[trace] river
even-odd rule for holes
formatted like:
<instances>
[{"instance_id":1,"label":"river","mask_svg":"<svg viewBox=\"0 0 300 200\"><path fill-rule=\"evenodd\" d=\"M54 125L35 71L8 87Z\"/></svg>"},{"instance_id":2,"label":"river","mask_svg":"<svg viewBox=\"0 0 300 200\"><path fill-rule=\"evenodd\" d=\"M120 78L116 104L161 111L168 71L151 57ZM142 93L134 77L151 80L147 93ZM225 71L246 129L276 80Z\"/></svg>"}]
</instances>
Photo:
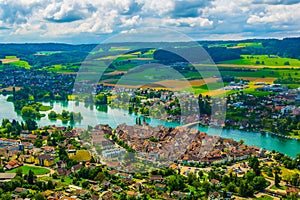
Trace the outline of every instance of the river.
<instances>
[{"instance_id":1,"label":"river","mask_svg":"<svg viewBox=\"0 0 300 200\"><path fill-rule=\"evenodd\" d=\"M107 124L114 128L121 123L125 123L129 125L134 125L136 120L136 115L130 114L125 110L119 109L114 109L108 106L108 107L99 110L94 106L86 106L82 103L77 103L73 101L61 102L45 103L43 104L53 106L53 110L60 113L64 110L78 112L82 113L83 119L79 122L77 122L72 126L85 128L89 125L93 126L97 124ZM275 150L293 157L300 152L300 141L277 137L269 134L263 134L256 132L249 132L238 130L217 129L204 127L197 127L201 131L206 132L211 135L218 135L225 138L232 138L237 141L244 140L246 145L253 145L270 150ZM21 121L22 117L17 114L14 110L13 103L5 101L7 97L0 95L0 120L6 118L11 120L14 119ZM181 124L172 122L155 119L147 119L148 123L153 126L162 125L170 127L175 127ZM60 120L54 121L50 121L47 116L37 121L38 125L43 126L50 125L65 126L70 124L63 124ZM48 114L50 111L40 113Z\"/></svg>"}]
</instances>

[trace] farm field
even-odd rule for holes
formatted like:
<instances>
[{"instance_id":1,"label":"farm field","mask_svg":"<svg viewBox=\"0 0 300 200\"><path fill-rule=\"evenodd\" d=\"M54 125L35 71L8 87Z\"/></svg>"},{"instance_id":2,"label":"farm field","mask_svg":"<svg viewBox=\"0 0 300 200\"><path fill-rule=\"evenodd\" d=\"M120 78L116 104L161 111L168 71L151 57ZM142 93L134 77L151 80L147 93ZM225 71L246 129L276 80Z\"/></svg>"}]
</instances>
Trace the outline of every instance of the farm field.
<instances>
[{"instance_id":1,"label":"farm field","mask_svg":"<svg viewBox=\"0 0 300 200\"><path fill-rule=\"evenodd\" d=\"M128 51L133 47L126 47L122 46L118 47L116 46L114 46L110 48L109 51Z\"/></svg>"},{"instance_id":2,"label":"farm field","mask_svg":"<svg viewBox=\"0 0 300 200\"><path fill-rule=\"evenodd\" d=\"M74 72L79 71L77 70L81 67L77 66L66 66L59 64L51 66L42 68L45 70L56 72L63 73Z\"/></svg>"},{"instance_id":3,"label":"farm field","mask_svg":"<svg viewBox=\"0 0 300 200\"><path fill-rule=\"evenodd\" d=\"M6 172L13 173L14 173L19 169L21 169L23 174L28 174L30 169L31 170L33 171L35 175L43 175L51 172L49 171L51 170L41 167L27 166L25 165L11 170Z\"/></svg>"},{"instance_id":4,"label":"farm field","mask_svg":"<svg viewBox=\"0 0 300 200\"><path fill-rule=\"evenodd\" d=\"M20 60L20 58L18 58L15 56L6 56L5 58L1 59L0 60L2 64L2 68L9 64L9 65L22 68L28 69L32 68L31 67L27 61Z\"/></svg>"},{"instance_id":5,"label":"farm field","mask_svg":"<svg viewBox=\"0 0 300 200\"><path fill-rule=\"evenodd\" d=\"M288 58L284 58L276 56L268 55L241 55L241 59L225 61L224 61L219 64L226 64L245 65L262 65L267 67L270 66L284 66L291 67L300 66L300 60L296 59Z\"/></svg>"},{"instance_id":6,"label":"farm field","mask_svg":"<svg viewBox=\"0 0 300 200\"><path fill-rule=\"evenodd\" d=\"M20 59L15 56L6 56L5 58L1 59L0 59L2 63L2 64L6 64L19 61Z\"/></svg>"},{"instance_id":7,"label":"farm field","mask_svg":"<svg viewBox=\"0 0 300 200\"><path fill-rule=\"evenodd\" d=\"M160 85L167 87L168 88L172 88L176 90L180 90L188 88L192 86L193 87L200 87L207 84L211 83L215 83L220 79L218 78L208 78L204 79L188 80L165 80L157 82L154 83Z\"/></svg>"},{"instance_id":8,"label":"farm field","mask_svg":"<svg viewBox=\"0 0 300 200\"><path fill-rule=\"evenodd\" d=\"M9 87L0 89L1 93L3 90L9 91L9 92L13 91L13 87L11 86ZM17 91L21 90L21 87L15 87L15 91Z\"/></svg>"},{"instance_id":9,"label":"farm field","mask_svg":"<svg viewBox=\"0 0 300 200\"><path fill-rule=\"evenodd\" d=\"M238 79L247 80L253 83L263 82L267 84L273 84L276 79L277 81L277 78L264 78L248 77L237 77Z\"/></svg>"},{"instance_id":10,"label":"farm field","mask_svg":"<svg viewBox=\"0 0 300 200\"><path fill-rule=\"evenodd\" d=\"M223 76L234 77L237 79L246 80L250 81L249 87L246 92L252 94L264 95L267 93L255 91L255 87L254 84L258 82L263 82L267 84L271 84L280 79L282 80L299 79L298 69L292 68L265 68L253 69L250 65L248 70L247 66L223 67L213 68L210 72L208 66L197 66L197 71L185 70L187 71L182 72L166 68L137 68L127 71L127 74L124 73L126 70L121 72L125 74L120 79L105 79L105 82L111 85L117 84L120 87L124 87L133 88L146 86L150 88L160 88L178 90L182 90L188 92L213 96L221 94L225 92L219 89L225 86L218 84L213 85L209 83L216 83L220 78L211 78L216 74L220 74ZM112 75L118 75L118 70L107 74L108 77ZM296 88L299 86L292 83L291 87ZM237 91L226 91L226 94L233 93ZM205 84L210 84L210 92L208 89ZM216 71L217 68L220 71Z\"/></svg>"},{"instance_id":11,"label":"farm field","mask_svg":"<svg viewBox=\"0 0 300 200\"><path fill-rule=\"evenodd\" d=\"M263 47L261 42L228 42L224 43L211 45L209 45L210 49L212 47L219 47L234 48L232 49L237 48L241 48L250 47L259 48Z\"/></svg>"},{"instance_id":12,"label":"farm field","mask_svg":"<svg viewBox=\"0 0 300 200\"><path fill-rule=\"evenodd\" d=\"M170 65L167 63L163 62L164 67L157 67L160 60L155 60L155 53L156 49L136 50L136 46L118 45L107 46L91 51L90 56L81 63L59 63L50 65L46 65L41 68L43 70L65 74L76 74L79 69L82 76L85 80L99 80L99 74L102 74L100 82L109 85L120 87L134 88L139 87L146 87L158 89L168 89L191 92L198 94L218 95L225 92L219 89L224 86L216 82L220 79L212 77L232 77L236 80L242 79L250 81L250 85L246 92L253 93L258 93L253 86L257 82L263 82L270 84L281 82L288 82L289 88L297 88L297 81L299 78L300 61L297 59L286 58L268 54L258 55L242 54L241 59L222 61L217 63L216 65L198 64L189 65L182 68ZM262 42L233 42L229 41L207 45L211 48L225 48L229 49L242 48L264 49ZM31 67L26 61L21 60L16 56L4 56L3 60L11 65L3 64L0 68L1 69L10 65L28 69ZM45 56L50 57L54 55L58 56L66 51L46 51L41 50L33 54L40 57ZM178 49L187 48L183 44L177 45L173 47ZM140 67L151 62L150 67ZM210 84L210 92L205 84ZM227 94L237 91L226 91Z\"/></svg>"},{"instance_id":13,"label":"farm field","mask_svg":"<svg viewBox=\"0 0 300 200\"><path fill-rule=\"evenodd\" d=\"M226 68L233 68L250 69L299 69L300 67L300 66L292 66L288 65L280 66L273 66L257 65L245 65L239 64L241 65L237 64L218 64L215 66Z\"/></svg>"}]
</instances>

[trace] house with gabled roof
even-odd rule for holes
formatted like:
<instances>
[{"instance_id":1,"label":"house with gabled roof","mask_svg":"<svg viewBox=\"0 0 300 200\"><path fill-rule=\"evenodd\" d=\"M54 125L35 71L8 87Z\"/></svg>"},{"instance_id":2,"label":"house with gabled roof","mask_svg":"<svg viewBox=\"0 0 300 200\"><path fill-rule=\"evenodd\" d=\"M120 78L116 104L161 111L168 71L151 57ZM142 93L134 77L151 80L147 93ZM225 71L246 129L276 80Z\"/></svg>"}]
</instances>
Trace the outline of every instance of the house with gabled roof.
<instances>
[{"instance_id":1,"label":"house with gabled roof","mask_svg":"<svg viewBox=\"0 0 300 200\"><path fill-rule=\"evenodd\" d=\"M54 165L54 159L56 159L52 156L45 154L41 154L43 155L38 155L35 160L35 164L40 166L44 166L48 167Z\"/></svg>"}]
</instances>

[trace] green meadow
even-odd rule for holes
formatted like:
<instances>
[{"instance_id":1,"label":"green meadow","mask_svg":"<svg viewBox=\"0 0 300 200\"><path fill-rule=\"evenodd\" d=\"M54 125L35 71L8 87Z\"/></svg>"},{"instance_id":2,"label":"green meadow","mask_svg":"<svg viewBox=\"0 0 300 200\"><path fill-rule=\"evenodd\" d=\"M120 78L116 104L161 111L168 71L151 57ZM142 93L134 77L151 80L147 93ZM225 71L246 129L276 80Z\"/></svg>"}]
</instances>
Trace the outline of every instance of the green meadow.
<instances>
[{"instance_id":1,"label":"green meadow","mask_svg":"<svg viewBox=\"0 0 300 200\"><path fill-rule=\"evenodd\" d=\"M29 166L25 166L25 165L20 167L7 171L9 173L13 173L17 172L17 170L21 169L23 174L28 174L30 169L32 171L33 171L35 175L41 175L45 174L50 173L50 170L45 168L39 167Z\"/></svg>"},{"instance_id":2,"label":"green meadow","mask_svg":"<svg viewBox=\"0 0 300 200\"><path fill-rule=\"evenodd\" d=\"M241 59L225 61L222 62L222 64L227 64L246 65L265 65L266 67L269 66L300 66L300 60L296 59L288 58L284 58L272 55L241 55Z\"/></svg>"}]
</instances>

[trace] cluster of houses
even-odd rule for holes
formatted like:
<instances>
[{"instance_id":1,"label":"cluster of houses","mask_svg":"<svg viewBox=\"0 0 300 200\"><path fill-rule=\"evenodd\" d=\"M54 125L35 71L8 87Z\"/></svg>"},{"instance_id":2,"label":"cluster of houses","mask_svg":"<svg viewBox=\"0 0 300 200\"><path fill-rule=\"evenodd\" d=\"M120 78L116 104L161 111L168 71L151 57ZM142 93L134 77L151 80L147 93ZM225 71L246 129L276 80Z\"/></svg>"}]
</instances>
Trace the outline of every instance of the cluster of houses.
<instances>
[{"instance_id":1,"label":"cluster of houses","mask_svg":"<svg viewBox=\"0 0 300 200\"><path fill-rule=\"evenodd\" d=\"M188 123L192 122L196 119L199 119L199 107L197 99L194 95L186 92L177 92L166 90L157 90L149 88L141 88L137 89L127 88L115 88L111 91L113 95L122 96L122 94L126 94L124 98L116 98L112 101L114 106L123 106L126 104L135 104L140 110L141 114L149 115L153 118L157 118L169 121L178 121ZM135 102L129 101L129 99L140 99L139 103ZM149 109L149 113L143 113L144 109Z\"/></svg>"},{"instance_id":2,"label":"cluster of houses","mask_svg":"<svg viewBox=\"0 0 300 200\"><path fill-rule=\"evenodd\" d=\"M112 128L107 125L98 125L92 130L91 131L91 135L92 137L91 144L99 148L99 152L96 153L100 154L101 160L108 160L121 157L126 151L125 149L118 147L117 146L114 141L111 140L106 137L106 135L110 136L112 133Z\"/></svg>"},{"instance_id":3,"label":"cluster of houses","mask_svg":"<svg viewBox=\"0 0 300 200\"><path fill-rule=\"evenodd\" d=\"M192 162L195 163L203 163L210 164L223 163L247 159L250 155L258 156L262 156L265 151L256 147L244 145L233 140L222 138L218 136L211 136L197 130L184 127L168 128L162 126L154 127L145 124L143 125L137 125L131 126L124 124L117 126L116 135L128 145L136 151L146 153L153 159L166 159L170 161L176 161L188 163Z\"/></svg>"},{"instance_id":4,"label":"cluster of houses","mask_svg":"<svg viewBox=\"0 0 300 200\"><path fill-rule=\"evenodd\" d=\"M242 80L239 82L233 82L235 81L230 82L230 84L224 87L223 86L223 90L242 90L248 87L249 83L250 82L242 81Z\"/></svg>"},{"instance_id":5,"label":"cluster of houses","mask_svg":"<svg viewBox=\"0 0 300 200\"><path fill-rule=\"evenodd\" d=\"M265 85L262 87L257 88L258 91L262 91L275 92L281 92L286 91L289 89L286 87L284 87L280 84L268 84L266 85Z\"/></svg>"},{"instance_id":6,"label":"cluster of houses","mask_svg":"<svg viewBox=\"0 0 300 200\"><path fill-rule=\"evenodd\" d=\"M242 160L246 160L249 156L263 157L265 154L265 150L254 146L250 146L237 142L232 139L228 139L222 138L218 136L209 136L204 133L198 134L198 139L193 142L189 147L185 154L182 156L180 161L184 163L191 163L214 164L224 164L230 162L234 162ZM202 144L209 144L205 145Z\"/></svg>"},{"instance_id":7,"label":"cluster of houses","mask_svg":"<svg viewBox=\"0 0 300 200\"><path fill-rule=\"evenodd\" d=\"M55 147L46 145L45 144L41 147L36 147L32 144L38 139L38 135L34 134L30 131L24 130L20 135L20 139L16 140L14 139L0 138L0 164L4 165L4 169L9 170L16 168L25 164L32 164L45 167L50 167L55 165L56 151ZM59 127L53 126L52 128L47 130L49 135L50 134L55 131L63 131L63 133L67 138L78 137L79 133L77 129L73 129L72 131L68 132L66 131L66 127ZM74 147L71 147L71 145L68 145L68 152L74 150ZM42 136L42 140L47 140L47 136Z\"/></svg>"},{"instance_id":8,"label":"cluster of houses","mask_svg":"<svg viewBox=\"0 0 300 200\"><path fill-rule=\"evenodd\" d=\"M4 145L1 145L0 152L1 160L9 160L5 163L4 167L7 171L18 167L23 165L24 163L31 164L48 167L54 165L54 159L55 151L54 147L50 146L45 146L41 148L35 148L33 144L36 138L37 139L36 135L29 133L26 137L21 137L21 139L19 140L8 139L4 138L0 139L0 142ZM24 133L22 133L23 136L26 134ZM30 140L32 142L27 142Z\"/></svg>"},{"instance_id":9,"label":"cluster of houses","mask_svg":"<svg viewBox=\"0 0 300 200\"><path fill-rule=\"evenodd\" d=\"M52 72L43 71L39 70L31 70L29 71L25 69L18 68L18 70L7 68L0 72L0 82L1 88L6 88L10 86L16 86L20 87L29 86L38 88L43 89L46 91L52 91L56 93L63 91L67 92L71 94L72 93L73 83L76 77L76 74L56 74Z\"/></svg>"},{"instance_id":10,"label":"cluster of houses","mask_svg":"<svg viewBox=\"0 0 300 200\"><path fill-rule=\"evenodd\" d=\"M141 197L139 190L141 188L150 193L155 190L161 191L162 195L167 199L176 198L183 198L190 194L178 191L174 191L170 194L166 194L167 188L165 178L159 175L153 175L146 181L155 187L150 189L146 184L133 182L133 176L129 172L134 171L134 167L126 171L116 171L121 165L120 158L125 154L126 150L118 145L112 139L113 135L124 142L138 153L145 153L149 156L143 158L147 159L152 162L158 160L166 160L172 162L165 162L169 164L175 161L181 163L222 164L233 161L237 161L246 159L250 156L264 156L265 151L256 147L243 144L230 139L226 139L216 136L210 136L195 129L191 129L186 127L179 127L175 128L159 126L155 127L150 126L145 123L142 125L131 125L121 124L114 130L107 125L98 125L89 131L91 135L90 141L93 147L100 147L101 152L100 161L106 161L109 176L115 176L121 178L123 182L131 186L126 191L127 196ZM4 165L6 170L14 169L24 164L32 164L50 168L56 171L59 176L69 176L73 173L77 172L84 167L93 168L98 165L85 162L73 165L71 168L67 168L68 163L63 160L57 160L57 155L55 147L44 144L42 147L38 148L33 145L34 141L38 139L35 134L29 131L23 131L20 136L20 140L15 140L3 138L0 139L1 149L1 165ZM50 199L80 199L89 195L91 199L112 199L113 193L121 193L124 189L106 180L100 182L88 180L91 183L88 189L72 185L62 194L59 192L53 192L50 194L44 194ZM76 155L77 151L74 147L66 142L70 139L76 139L84 146L84 142L77 138L86 130L78 128L75 128L69 131L64 127L57 127L53 126L45 130L50 134L56 131L61 131L66 138L60 145L66 146L68 155ZM13 179L16 175L15 173L0 173L0 182L9 181ZM216 193L209 193L211 199L219 195ZM22 192L24 188L18 188L15 193ZM212 180L212 184L221 184L216 181ZM93 192L101 193L101 197ZM47 139L44 135L43 140Z\"/></svg>"},{"instance_id":11,"label":"cluster of houses","mask_svg":"<svg viewBox=\"0 0 300 200\"><path fill-rule=\"evenodd\" d=\"M229 95L227 99L227 113L234 112L238 110L243 110L240 114L241 117L248 118L246 119L237 120L229 117L226 121L226 126L231 127L235 127L241 129L248 129L250 128L259 131L267 126L262 126L263 118L267 119L271 119L275 122L272 124L275 128L276 124L275 120L278 119L285 118L289 116L293 119L296 116L300 114L300 94L299 90L295 89L291 89L284 92L279 92L279 93L262 97L257 97L250 94L246 94L242 95L236 94ZM255 116L253 120L251 119Z\"/></svg>"}]
</instances>

